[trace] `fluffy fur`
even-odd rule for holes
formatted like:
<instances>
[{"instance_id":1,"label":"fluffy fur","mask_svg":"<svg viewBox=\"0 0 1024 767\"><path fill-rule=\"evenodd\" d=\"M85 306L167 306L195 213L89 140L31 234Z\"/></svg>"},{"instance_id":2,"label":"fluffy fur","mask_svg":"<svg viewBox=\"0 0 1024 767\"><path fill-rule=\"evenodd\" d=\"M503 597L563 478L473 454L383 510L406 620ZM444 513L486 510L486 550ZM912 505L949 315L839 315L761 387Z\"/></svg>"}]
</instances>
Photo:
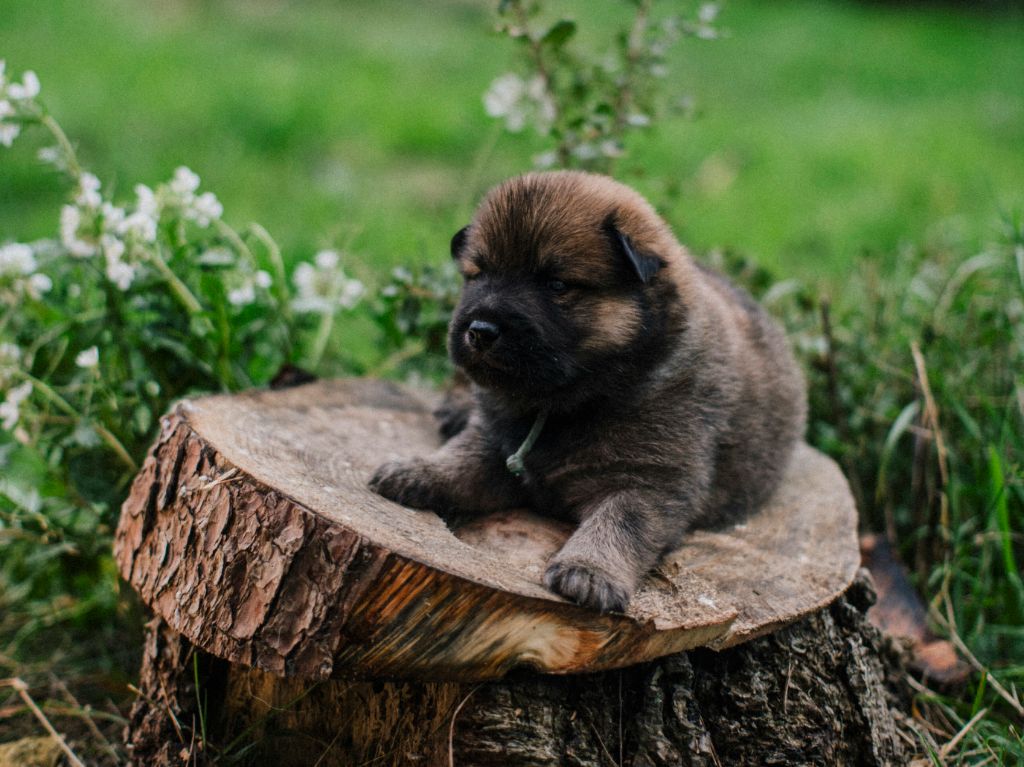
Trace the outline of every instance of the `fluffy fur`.
<instances>
[{"instance_id":1,"label":"fluffy fur","mask_svg":"<svg viewBox=\"0 0 1024 767\"><path fill-rule=\"evenodd\" d=\"M576 532L550 562L544 579L549 588L571 600L603 610L623 610L644 575L696 524L713 524L756 509L772 494L805 423L805 383L778 326L748 295L721 276L693 261L652 207L634 191L605 177L575 172L529 174L505 182L486 195L471 224L452 238L452 253L467 281L450 326L449 347L453 360L474 383L471 405L444 413L453 438L431 457L380 466L370 483L377 492L400 503L441 513L482 512L520 506L578 521ZM521 445L541 409L550 413L538 439L525 458L525 474L513 477L504 462Z\"/></svg>"}]
</instances>

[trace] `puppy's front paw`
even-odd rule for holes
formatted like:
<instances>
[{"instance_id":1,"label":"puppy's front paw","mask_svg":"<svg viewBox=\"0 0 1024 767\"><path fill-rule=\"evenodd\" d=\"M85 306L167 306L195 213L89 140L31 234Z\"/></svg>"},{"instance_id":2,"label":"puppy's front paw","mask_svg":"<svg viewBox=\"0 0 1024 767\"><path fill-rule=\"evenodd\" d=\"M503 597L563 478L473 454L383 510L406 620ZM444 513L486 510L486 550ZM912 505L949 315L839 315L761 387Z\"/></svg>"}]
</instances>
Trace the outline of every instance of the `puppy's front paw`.
<instances>
[{"instance_id":1,"label":"puppy's front paw","mask_svg":"<svg viewBox=\"0 0 1024 767\"><path fill-rule=\"evenodd\" d=\"M378 468L368 483L370 488L379 495L402 505L418 509L428 509L438 511L444 510L446 505L445 495L434 479L428 463L418 458L406 461L395 461L384 464Z\"/></svg>"},{"instance_id":2,"label":"puppy's front paw","mask_svg":"<svg viewBox=\"0 0 1024 767\"><path fill-rule=\"evenodd\" d=\"M603 612L624 612L633 591L628 584L617 580L610 574L590 563L578 561L554 561L547 568L544 580L548 588L566 598L584 606L595 608Z\"/></svg>"}]
</instances>

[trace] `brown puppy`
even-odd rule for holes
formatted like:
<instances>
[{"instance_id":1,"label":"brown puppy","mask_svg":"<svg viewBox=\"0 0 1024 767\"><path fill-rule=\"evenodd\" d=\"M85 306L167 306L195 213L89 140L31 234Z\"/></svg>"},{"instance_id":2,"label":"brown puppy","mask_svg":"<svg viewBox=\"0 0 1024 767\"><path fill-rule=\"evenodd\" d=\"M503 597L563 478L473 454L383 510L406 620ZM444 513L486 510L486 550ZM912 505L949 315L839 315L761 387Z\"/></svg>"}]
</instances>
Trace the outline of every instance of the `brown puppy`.
<instances>
[{"instance_id":1,"label":"brown puppy","mask_svg":"<svg viewBox=\"0 0 1024 767\"><path fill-rule=\"evenodd\" d=\"M773 491L805 424L805 387L781 330L747 294L692 260L657 214L635 191L605 177L575 172L534 173L508 181L488 193L471 224L453 237L451 250L467 282L450 326L449 346L452 359L474 381L474 402L464 427L432 457L380 466L370 484L380 494L405 505L442 512L483 512L521 506L578 520L578 529L549 564L545 578L548 587L569 599L604 610L623 610L643 576L697 523L713 523L759 507ZM518 450L523 470L515 474L505 463Z\"/></svg>"}]
</instances>

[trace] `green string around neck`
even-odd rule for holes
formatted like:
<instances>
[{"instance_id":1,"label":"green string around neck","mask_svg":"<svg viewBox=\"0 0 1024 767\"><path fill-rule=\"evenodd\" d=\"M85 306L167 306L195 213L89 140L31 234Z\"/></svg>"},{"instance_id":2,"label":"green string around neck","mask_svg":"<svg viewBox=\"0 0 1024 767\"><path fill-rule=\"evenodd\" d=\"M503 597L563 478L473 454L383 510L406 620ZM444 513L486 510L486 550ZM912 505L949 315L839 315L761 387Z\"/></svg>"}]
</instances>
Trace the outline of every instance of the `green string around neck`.
<instances>
[{"instance_id":1,"label":"green string around neck","mask_svg":"<svg viewBox=\"0 0 1024 767\"><path fill-rule=\"evenodd\" d=\"M540 409L528 435L518 449L506 459L506 465L509 471L515 476L519 476L523 474L525 470L524 459L535 443L541 432L548 415L548 409Z\"/></svg>"}]
</instances>

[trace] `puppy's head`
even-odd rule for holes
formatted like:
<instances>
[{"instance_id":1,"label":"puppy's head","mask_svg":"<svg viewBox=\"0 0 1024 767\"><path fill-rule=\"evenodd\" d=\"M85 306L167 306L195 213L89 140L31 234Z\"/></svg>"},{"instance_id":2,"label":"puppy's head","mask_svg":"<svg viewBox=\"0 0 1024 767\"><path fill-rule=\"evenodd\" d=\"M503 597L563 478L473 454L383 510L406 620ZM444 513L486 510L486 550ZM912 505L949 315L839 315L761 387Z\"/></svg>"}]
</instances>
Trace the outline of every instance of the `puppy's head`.
<instances>
[{"instance_id":1,"label":"puppy's head","mask_svg":"<svg viewBox=\"0 0 1024 767\"><path fill-rule=\"evenodd\" d=\"M545 403L555 406L578 403L600 394L616 396L662 359L681 318L671 266L684 256L666 225L636 192L605 177L576 172L527 174L504 183L487 194L471 224L452 238L451 249L466 283L449 330L449 349L454 362L482 387L527 404Z\"/></svg>"}]
</instances>

